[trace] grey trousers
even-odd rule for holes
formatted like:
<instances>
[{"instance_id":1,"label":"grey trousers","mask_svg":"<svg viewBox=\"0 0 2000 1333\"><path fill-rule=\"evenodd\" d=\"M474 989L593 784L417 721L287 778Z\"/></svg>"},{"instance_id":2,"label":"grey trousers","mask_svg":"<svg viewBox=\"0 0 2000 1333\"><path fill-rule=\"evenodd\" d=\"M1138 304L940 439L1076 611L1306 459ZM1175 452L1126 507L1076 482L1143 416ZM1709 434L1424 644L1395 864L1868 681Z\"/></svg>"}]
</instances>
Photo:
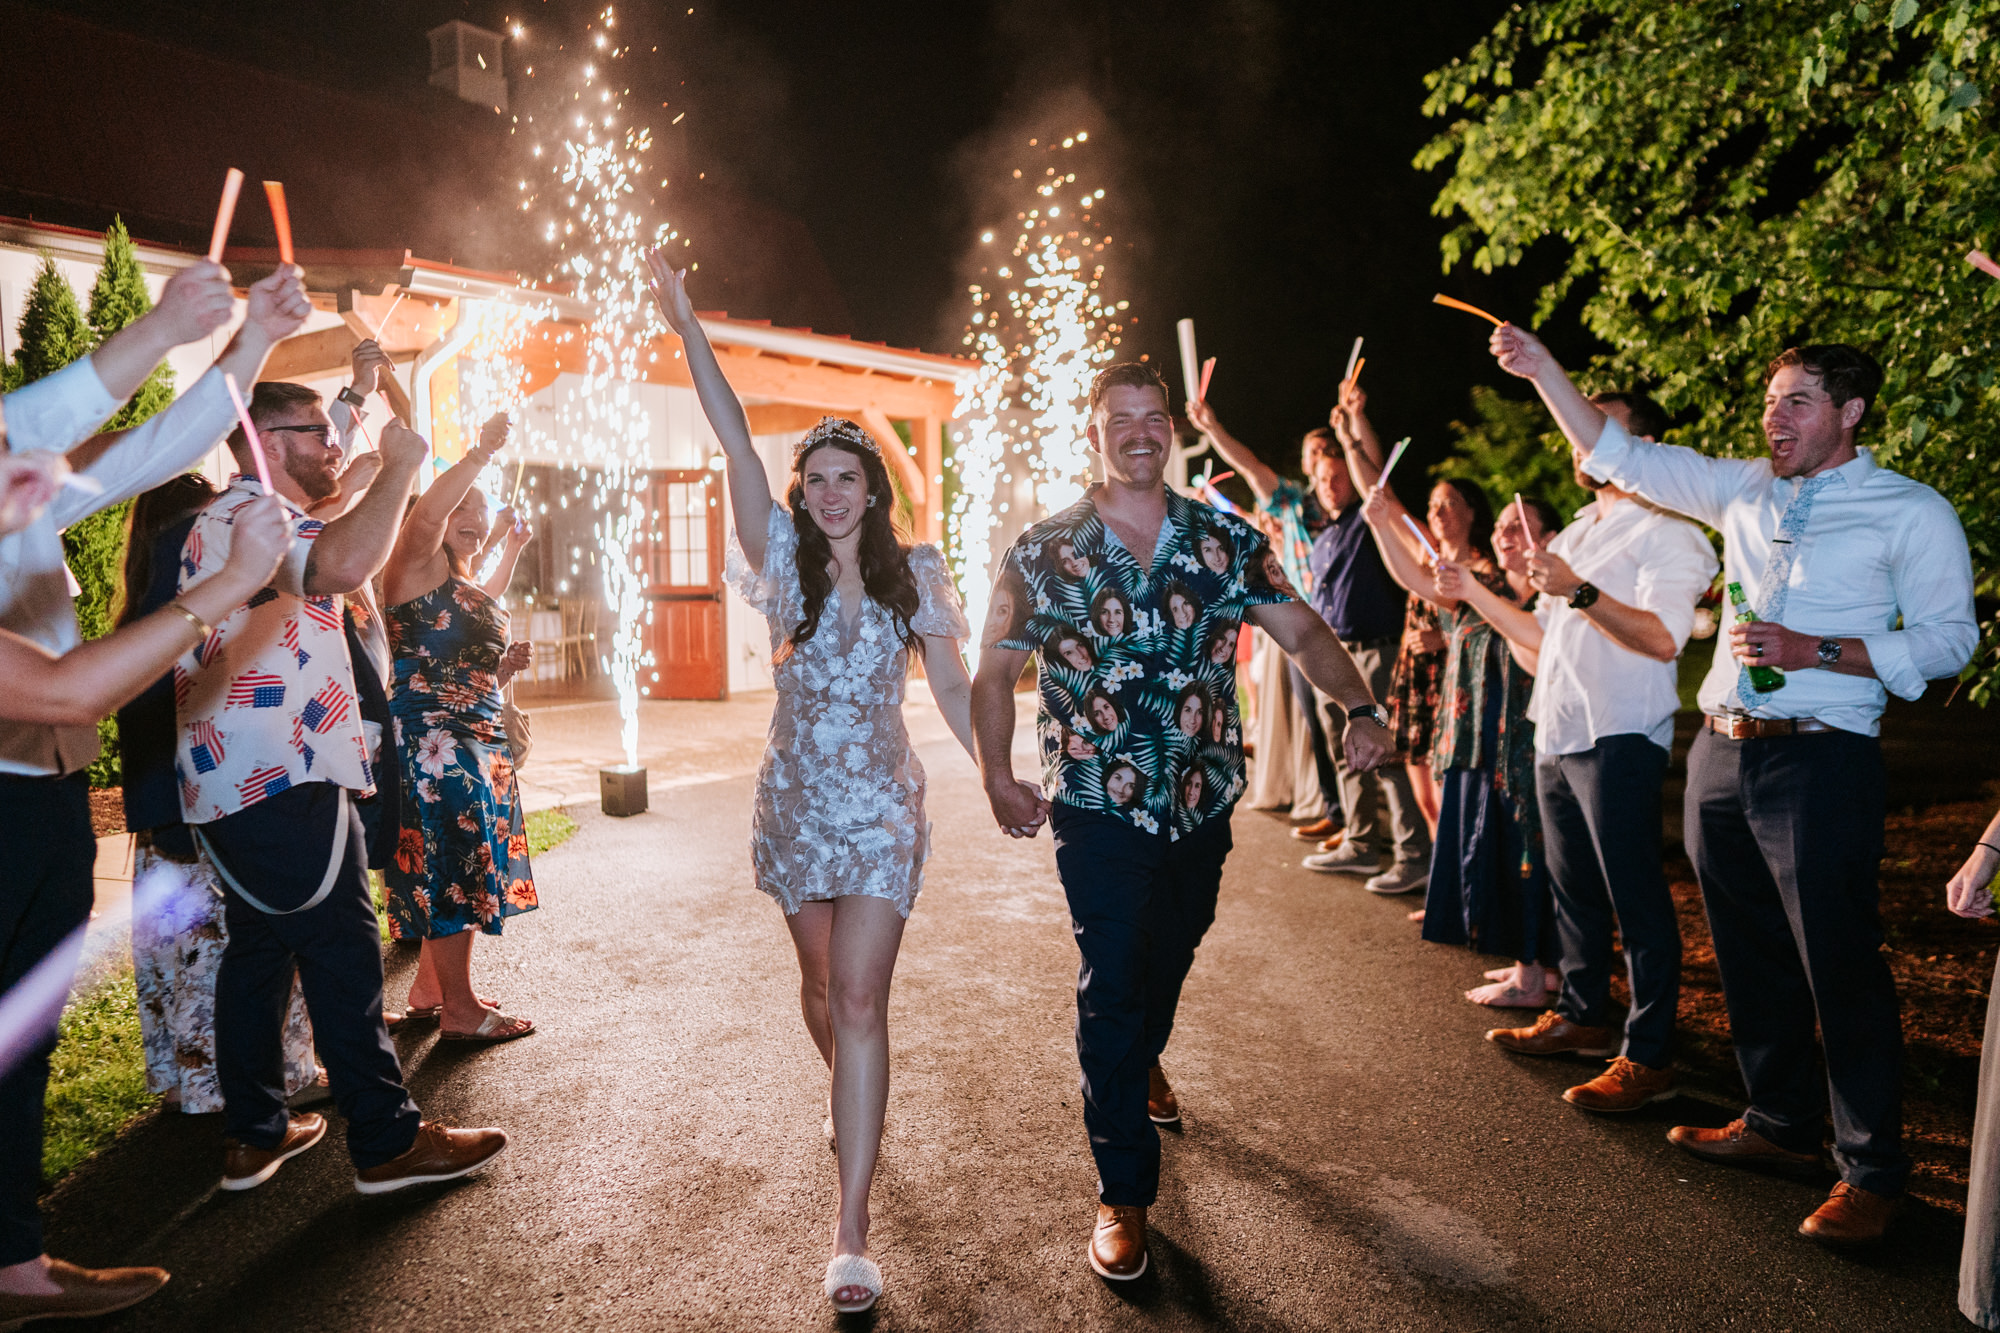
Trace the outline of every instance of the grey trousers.
<instances>
[{"instance_id":1,"label":"grey trousers","mask_svg":"<svg viewBox=\"0 0 2000 1333\"><path fill-rule=\"evenodd\" d=\"M1395 862L1427 864L1431 853L1430 834L1418 808L1402 756L1392 756L1371 774L1354 771L1348 763L1342 742L1347 721L1344 710L1331 697L1314 688L1315 701L1336 770L1340 800L1345 817L1346 842L1378 854L1390 848L1378 814L1377 792L1386 801ZM1395 656L1395 644L1382 648L1349 648L1350 655L1376 701L1388 698Z\"/></svg>"},{"instance_id":2,"label":"grey trousers","mask_svg":"<svg viewBox=\"0 0 2000 1333\"><path fill-rule=\"evenodd\" d=\"M1989 1000L1980 1066L1977 1111L1971 1150L1971 1169L1959 1279L1958 1307L1967 1319L1984 1329L2000 1329L2000 1007ZM2000 965L1996 965L1995 985L2000 985Z\"/></svg>"}]
</instances>

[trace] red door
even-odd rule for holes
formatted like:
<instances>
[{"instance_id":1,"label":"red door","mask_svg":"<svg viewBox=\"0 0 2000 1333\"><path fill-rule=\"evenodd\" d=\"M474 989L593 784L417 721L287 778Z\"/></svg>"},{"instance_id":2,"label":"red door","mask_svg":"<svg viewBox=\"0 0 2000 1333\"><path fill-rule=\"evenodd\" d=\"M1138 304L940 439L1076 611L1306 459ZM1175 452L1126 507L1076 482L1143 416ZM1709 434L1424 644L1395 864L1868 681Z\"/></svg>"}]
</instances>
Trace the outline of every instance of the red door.
<instances>
[{"instance_id":1,"label":"red door","mask_svg":"<svg viewBox=\"0 0 2000 1333\"><path fill-rule=\"evenodd\" d=\"M640 693L652 698L721 699L728 697L722 576L723 540L720 475L706 470L672 470L648 475L649 540L642 546L640 566L651 615L647 633L653 664L640 669Z\"/></svg>"}]
</instances>

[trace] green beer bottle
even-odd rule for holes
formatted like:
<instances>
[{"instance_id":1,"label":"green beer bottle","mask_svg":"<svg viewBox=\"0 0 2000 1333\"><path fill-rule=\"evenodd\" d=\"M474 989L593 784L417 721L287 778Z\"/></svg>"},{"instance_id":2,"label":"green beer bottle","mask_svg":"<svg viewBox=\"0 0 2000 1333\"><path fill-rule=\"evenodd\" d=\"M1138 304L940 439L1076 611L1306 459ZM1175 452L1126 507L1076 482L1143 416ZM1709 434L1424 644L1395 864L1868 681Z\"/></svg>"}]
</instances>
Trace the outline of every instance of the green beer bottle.
<instances>
[{"instance_id":1,"label":"green beer bottle","mask_svg":"<svg viewBox=\"0 0 2000 1333\"><path fill-rule=\"evenodd\" d=\"M1771 693L1785 686L1785 677L1782 671L1768 665L1747 665L1747 673L1754 688L1763 693ZM1733 610L1735 623L1747 623L1756 621L1758 617L1749 605L1739 582L1732 581L1727 584L1727 593Z\"/></svg>"}]
</instances>

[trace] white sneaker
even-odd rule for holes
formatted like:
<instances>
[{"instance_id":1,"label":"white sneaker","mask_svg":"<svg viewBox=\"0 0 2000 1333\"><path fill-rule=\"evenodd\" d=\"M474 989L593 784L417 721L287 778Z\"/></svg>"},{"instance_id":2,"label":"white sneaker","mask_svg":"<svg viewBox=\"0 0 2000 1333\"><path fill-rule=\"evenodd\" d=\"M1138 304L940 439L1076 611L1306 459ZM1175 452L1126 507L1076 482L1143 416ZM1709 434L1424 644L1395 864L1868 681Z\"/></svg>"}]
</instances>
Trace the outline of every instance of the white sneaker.
<instances>
[{"instance_id":1,"label":"white sneaker","mask_svg":"<svg viewBox=\"0 0 2000 1333\"><path fill-rule=\"evenodd\" d=\"M1429 864L1412 861L1403 861L1395 864L1387 871L1368 880L1364 886L1368 892L1384 895L1397 895L1427 888L1429 873Z\"/></svg>"},{"instance_id":2,"label":"white sneaker","mask_svg":"<svg viewBox=\"0 0 2000 1333\"><path fill-rule=\"evenodd\" d=\"M1382 869L1378 855L1344 841L1333 850L1304 857L1302 867L1321 873L1374 876Z\"/></svg>"}]
</instances>

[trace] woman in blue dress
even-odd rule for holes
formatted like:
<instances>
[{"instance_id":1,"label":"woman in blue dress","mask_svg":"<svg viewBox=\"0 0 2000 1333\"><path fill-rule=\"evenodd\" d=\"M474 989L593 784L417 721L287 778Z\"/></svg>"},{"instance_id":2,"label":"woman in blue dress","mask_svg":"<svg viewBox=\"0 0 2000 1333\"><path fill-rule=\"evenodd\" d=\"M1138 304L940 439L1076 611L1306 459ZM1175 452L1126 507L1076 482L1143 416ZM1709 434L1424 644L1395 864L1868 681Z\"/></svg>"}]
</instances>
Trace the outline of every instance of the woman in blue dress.
<instances>
[{"instance_id":1,"label":"woman in blue dress","mask_svg":"<svg viewBox=\"0 0 2000 1333\"><path fill-rule=\"evenodd\" d=\"M505 417L495 417L462 460L439 477L411 508L383 575L383 600L394 664L390 702L402 779L402 826L397 854L385 874L391 932L396 938L422 940L422 956L409 996L410 1019L437 1018L443 1039L489 1043L523 1037L535 1029L532 1020L506 1014L474 992L470 974L471 944L476 932L498 935L506 918L538 905L528 854L524 815L502 721L502 686L530 661L531 644L508 644L509 615L492 593L473 582L471 563L483 549L489 526L486 497L472 484L508 437Z\"/></svg>"}]
</instances>

